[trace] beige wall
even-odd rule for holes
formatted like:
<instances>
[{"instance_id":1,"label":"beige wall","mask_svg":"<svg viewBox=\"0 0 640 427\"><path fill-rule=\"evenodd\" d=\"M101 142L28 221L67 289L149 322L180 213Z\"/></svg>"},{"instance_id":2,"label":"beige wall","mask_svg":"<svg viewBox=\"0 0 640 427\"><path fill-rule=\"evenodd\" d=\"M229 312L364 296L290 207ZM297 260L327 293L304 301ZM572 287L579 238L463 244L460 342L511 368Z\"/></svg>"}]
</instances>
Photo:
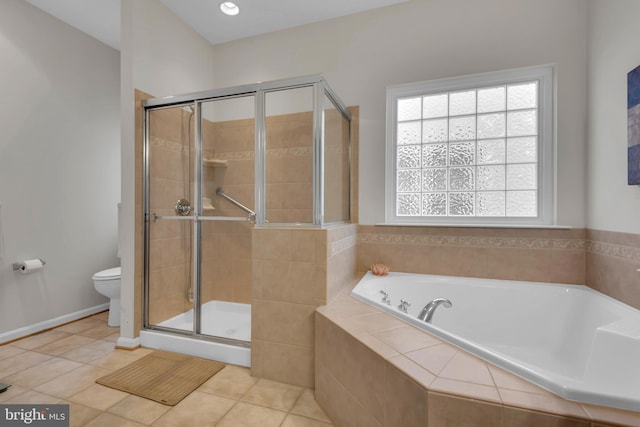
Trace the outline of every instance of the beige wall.
<instances>
[{"instance_id":1,"label":"beige wall","mask_svg":"<svg viewBox=\"0 0 640 427\"><path fill-rule=\"evenodd\" d=\"M0 342L55 326L62 319L69 321L102 309L109 300L98 293L93 286L92 275L99 271L119 265L117 255L117 207L120 197L120 155L119 52L24 1L7 0L0 2L0 83L1 87L0 108L0 266ZM40 257L47 262L44 269L28 275L19 274L12 269L13 262Z\"/></svg>"},{"instance_id":2,"label":"beige wall","mask_svg":"<svg viewBox=\"0 0 640 427\"><path fill-rule=\"evenodd\" d=\"M121 83L120 94L121 116L121 197L122 207L120 244L122 271L121 308L121 337L117 343L127 348L138 344L136 337L141 326L142 294L140 282L141 270L135 271L140 264L136 259L136 247L141 248L139 240L141 219L137 216L141 210L136 205L136 192L140 191L140 176L136 176L136 165L140 164L141 148L141 128L136 129L136 116L139 112L135 97L135 88L157 96L162 96L209 89L213 86L213 62L210 44L173 14L160 2L152 0L121 0Z\"/></svg>"},{"instance_id":3,"label":"beige wall","mask_svg":"<svg viewBox=\"0 0 640 427\"><path fill-rule=\"evenodd\" d=\"M640 210L640 186L627 186L627 73L640 65L640 51L637 46L637 22L635 18L640 12L640 2L633 0L591 0L589 4L589 61L588 66L589 74L588 91L589 95L588 148L587 201L588 227L593 229L640 234L640 222L637 215Z\"/></svg>"},{"instance_id":4,"label":"beige wall","mask_svg":"<svg viewBox=\"0 0 640 427\"><path fill-rule=\"evenodd\" d=\"M360 106L360 190L359 203L361 224L371 225L384 222L385 89L389 85L544 64L555 64L558 87L556 108L557 118L557 214L559 224L585 228L585 158L587 94L587 57L586 28L587 2L580 0L526 0L506 2L502 0L413 0L393 6L214 46L215 86L219 87L323 72L330 84L346 104Z\"/></svg>"}]
</instances>

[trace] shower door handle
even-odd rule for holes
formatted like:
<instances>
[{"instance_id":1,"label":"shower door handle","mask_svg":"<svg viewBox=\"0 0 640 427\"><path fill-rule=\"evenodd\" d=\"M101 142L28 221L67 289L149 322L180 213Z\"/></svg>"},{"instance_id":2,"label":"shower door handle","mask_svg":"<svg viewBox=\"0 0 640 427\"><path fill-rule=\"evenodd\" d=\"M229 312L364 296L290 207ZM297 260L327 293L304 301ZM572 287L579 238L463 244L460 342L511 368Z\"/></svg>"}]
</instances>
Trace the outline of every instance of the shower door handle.
<instances>
[{"instance_id":1,"label":"shower door handle","mask_svg":"<svg viewBox=\"0 0 640 427\"><path fill-rule=\"evenodd\" d=\"M189 201L185 199L179 199L176 203L174 210L175 210L176 215L183 216L188 216L192 211L192 209Z\"/></svg>"}]
</instances>

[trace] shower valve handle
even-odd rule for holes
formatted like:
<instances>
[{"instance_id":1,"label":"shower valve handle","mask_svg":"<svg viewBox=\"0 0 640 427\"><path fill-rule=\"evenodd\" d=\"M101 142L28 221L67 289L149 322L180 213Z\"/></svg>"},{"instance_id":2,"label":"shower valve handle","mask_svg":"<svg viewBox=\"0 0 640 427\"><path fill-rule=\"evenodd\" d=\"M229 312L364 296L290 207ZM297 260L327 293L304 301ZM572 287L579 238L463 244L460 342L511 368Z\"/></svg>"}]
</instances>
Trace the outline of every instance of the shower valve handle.
<instances>
[{"instance_id":1,"label":"shower valve handle","mask_svg":"<svg viewBox=\"0 0 640 427\"><path fill-rule=\"evenodd\" d=\"M176 215L183 216L187 216L191 213L192 209L189 201L185 199L179 199L176 203L175 207L175 211Z\"/></svg>"}]
</instances>

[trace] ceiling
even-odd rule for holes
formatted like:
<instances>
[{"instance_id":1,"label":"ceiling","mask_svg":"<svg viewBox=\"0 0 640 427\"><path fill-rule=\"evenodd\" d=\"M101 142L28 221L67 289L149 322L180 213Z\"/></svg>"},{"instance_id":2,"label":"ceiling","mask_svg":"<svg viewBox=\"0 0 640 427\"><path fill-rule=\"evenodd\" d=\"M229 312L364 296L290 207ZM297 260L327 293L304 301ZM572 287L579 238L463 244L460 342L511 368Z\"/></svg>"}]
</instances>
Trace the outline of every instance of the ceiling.
<instances>
[{"instance_id":1,"label":"ceiling","mask_svg":"<svg viewBox=\"0 0 640 427\"><path fill-rule=\"evenodd\" d=\"M217 44L351 14L404 2L409 0L323 0L319 1L305 0L234 0L240 9L240 14L234 17L223 15L219 9L220 0L159 0L168 8L212 44ZM24 0L119 51L120 45L120 0Z\"/></svg>"}]
</instances>

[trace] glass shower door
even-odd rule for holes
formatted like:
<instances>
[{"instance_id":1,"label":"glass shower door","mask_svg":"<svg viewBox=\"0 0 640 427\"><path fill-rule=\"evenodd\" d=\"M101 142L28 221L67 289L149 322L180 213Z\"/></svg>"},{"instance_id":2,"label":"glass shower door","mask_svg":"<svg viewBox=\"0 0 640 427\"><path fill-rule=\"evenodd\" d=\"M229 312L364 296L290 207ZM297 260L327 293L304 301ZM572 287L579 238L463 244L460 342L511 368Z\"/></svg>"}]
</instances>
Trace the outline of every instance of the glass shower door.
<instances>
[{"instance_id":1,"label":"glass shower door","mask_svg":"<svg viewBox=\"0 0 640 427\"><path fill-rule=\"evenodd\" d=\"M254 156L255 144L254 95L236 97L223 97L181 105L149 110L147 121L148 136L146 156L148 203L145 210L148 214L146 245L145 327L181 333L245 346L251 340L251 229L256 217L253 212L254 196Z\"/></svg>"},{"instance_id":2,"label":"glass shower door","mask_svg":"<svg viewBox=\"0 0 640 427\"><path fill-rule=\"evenodd\" d=\"M211 99L201 104L202 162L202 176L200 190L202 201L202 213L200 217L201 243L199 300L200 314L200 333L205 336L213 336L219 339L251 342L251 317L252 251L251 234L255 216L254 210L255 194L255 95L244 95Z\"/></svg>"},{"instance_id":3,"label":"glass shower door","mask_svg":"<svg viewBox=\"0 0 640 427\"><path fill-rule=\"evenodd\" d=\"M194 104L149 110L147 122L148 136L145 160L147 164L146 186L148 190L148 205L144 211L148 213L146 244L146 269L145 326L157 326L183 332L193 332L194 258L194 219L193 202L195 198L194 183L195 146L194 141Z\"/></svg>"}]
</instances>

